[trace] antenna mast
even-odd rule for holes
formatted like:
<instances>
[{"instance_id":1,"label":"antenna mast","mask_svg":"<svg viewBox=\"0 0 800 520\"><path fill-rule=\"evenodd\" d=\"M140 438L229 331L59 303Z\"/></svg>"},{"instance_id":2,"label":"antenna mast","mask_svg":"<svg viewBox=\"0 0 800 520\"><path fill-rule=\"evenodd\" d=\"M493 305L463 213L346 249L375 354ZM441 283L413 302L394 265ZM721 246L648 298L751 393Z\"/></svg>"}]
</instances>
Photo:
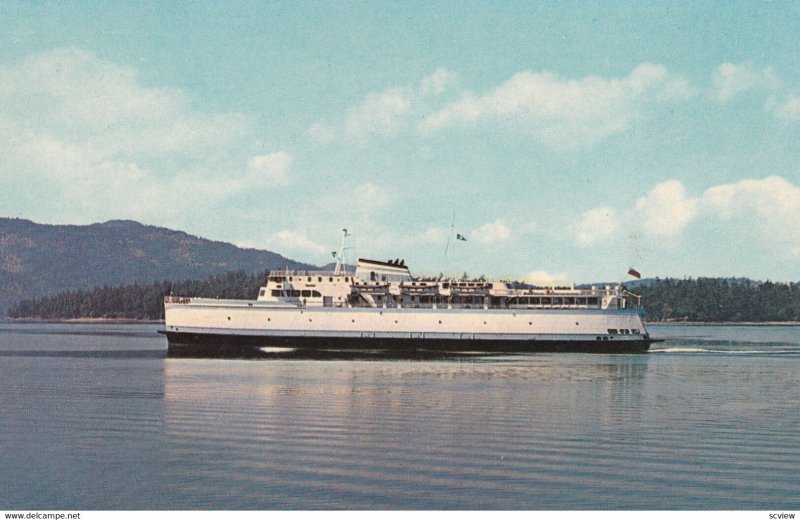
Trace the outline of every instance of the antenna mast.
<instances>
[{"instance_id":1,"label":"antenna mast","mask_svg":"<svg viewBox=\"0 0 800 520\"><path fill-rule=\"evenodd\" d=\"M334 275L339 275L341 272L342 263L346 265L345 261L346 239L347 237L351 236L345 227L342 231L342 238L341 238L339 251L337 256L336 267L335 265Z\"/></svg>"}]
</instances>

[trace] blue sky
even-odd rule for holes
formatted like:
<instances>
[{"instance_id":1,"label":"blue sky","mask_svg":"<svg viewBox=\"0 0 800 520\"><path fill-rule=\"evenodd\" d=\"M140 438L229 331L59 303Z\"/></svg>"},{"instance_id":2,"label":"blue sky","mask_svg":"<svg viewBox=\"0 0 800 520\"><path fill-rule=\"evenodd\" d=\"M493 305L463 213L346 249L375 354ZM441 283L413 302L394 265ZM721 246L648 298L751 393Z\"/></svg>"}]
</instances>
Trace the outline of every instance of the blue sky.
<instances>
[{"instance_id":1,"label":"blue sky","mask_svg":"<svg viewBox=\"0 0 800 520\"><path fill-rule=\"evenodd\" d=\"M273 250L301 260L325 264L345 227L353 233L351 256L405 259L418 274L450 273L578 282L619 279L631 265L647 276L746 276L759 279L800 281L800 3L578 2L101 2L5 2L0 3L0 178L0 214L42 222L84 224L123 217L246 246ZM468 237L444 251L455 214L455 231Z\"/></svg>"}]
</instances>

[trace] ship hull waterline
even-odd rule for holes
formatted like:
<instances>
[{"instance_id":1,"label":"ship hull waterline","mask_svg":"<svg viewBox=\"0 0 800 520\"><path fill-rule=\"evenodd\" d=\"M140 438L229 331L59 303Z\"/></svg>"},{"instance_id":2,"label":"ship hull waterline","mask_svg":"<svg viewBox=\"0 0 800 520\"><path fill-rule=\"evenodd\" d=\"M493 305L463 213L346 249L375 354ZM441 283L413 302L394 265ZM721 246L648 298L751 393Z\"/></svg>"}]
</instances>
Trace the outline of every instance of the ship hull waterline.
<instances>
[{"instance_id":1,"label":"ship hull waterline","mask_svg":"<svg viewBox=\"0 0 800 520\"><path fill-rule=\"evenodd\" d=\"M602 341L583 339L496 339L466 338L453 339L416 337L393 337L289 336L246 334L225 334L161 331L168 338L168 355L172 357L262 357L270 348L287 349L302 351L366 351L411 354L418 352L464 353L519 353L552 352L597 353L646 353L651 344L660 341L651 338L637 339L614 339Z\"/></svg>"}]
</instances>

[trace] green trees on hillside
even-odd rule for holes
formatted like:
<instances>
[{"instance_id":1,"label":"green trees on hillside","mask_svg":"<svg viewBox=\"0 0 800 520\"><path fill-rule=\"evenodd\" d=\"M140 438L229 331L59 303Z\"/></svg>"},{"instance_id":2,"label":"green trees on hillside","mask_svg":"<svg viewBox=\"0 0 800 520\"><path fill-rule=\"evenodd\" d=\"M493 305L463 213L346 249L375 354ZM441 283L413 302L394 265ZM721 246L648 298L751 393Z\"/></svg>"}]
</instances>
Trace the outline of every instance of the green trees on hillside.
<instances>
[{"instance_id":1,"label":"green trees on hillside","mask_svg":"<svg viewBox=\"0 0 800 520\"><path fill-rule=\"evenodd\" d=\"M737 279L701 278L693 279L656 279L633 290L641 294L643 303L647 311L647 319L651 321L680 320L702 322L730 322L751 321L755 322L778 321L800 321L800 284L794 283L754 282L750 280Z\"/></svg>"},{"instance_id":2,"label":"green trees on hillside","mask_svg":"<svg viewBox=\"0 0 800 520\"><path fill-rule=\"evenodd\" d=\"M141 320L145 319L154 320L163 319L163 297L172 294L216 298L255 299L259 286L264 284L267 274L249 275L242 270L197 281L190 280L174 283L166 281L145 285L134 284L117 287L100 287L89 290L68 291L47 297L21 301L10 309L8 313L11 318L65 319L80 318L111 318Z\"/></svg>"},{"instance_id":3,"label":"green trees on hillside","mask_svg":"<svg viewBox=\"0 0 800 520\"><path fill-rule=\"evenodd\" d=\"M633 288L633 292L640 293L650 321L680 320L701 322L774 321L800 321L800 284L794 283L755 282L741 279L702 278L681 280L668 278L647 280ZM236 271L220 276L213 276L204 280L173 283L164 281L147 285L136 284L119 287L101 287L90 290L68 291L48 297L22 301L10 309L9 316L15 318L61 319L80 318L163 319L163 296L171 294L176 295L244 299L255 299L259 287L264 284L267 274L249 275L242 271Z\"/></svg>"}]
</instances>

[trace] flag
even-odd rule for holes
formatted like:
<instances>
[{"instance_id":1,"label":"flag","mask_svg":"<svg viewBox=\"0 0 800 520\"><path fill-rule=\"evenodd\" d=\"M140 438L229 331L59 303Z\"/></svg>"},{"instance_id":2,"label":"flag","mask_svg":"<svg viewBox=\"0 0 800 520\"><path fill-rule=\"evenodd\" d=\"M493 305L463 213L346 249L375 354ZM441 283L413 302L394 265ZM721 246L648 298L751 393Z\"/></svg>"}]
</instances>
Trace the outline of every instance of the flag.
<instances>
[{"instance_id":1,"label":"flag","mask_svg":"<svg viewBox=\"0 0 800 520\"><path fill-rule=\"evenodd\" d=\"M467 238L464 236L460 234L456 234L456 239L459 240L463 241L467 241Z\"/></svg>"},{"instance_id":2,"label":"flag","mask_svg":"<svg viewBox=\"0 0 800 520\"><path fill-rule=\"evenodd\" d=\"M636 270L630 267L627 273L627 274L638 279L641 279L641 273Z\"/></svg>"}]
</instances>

